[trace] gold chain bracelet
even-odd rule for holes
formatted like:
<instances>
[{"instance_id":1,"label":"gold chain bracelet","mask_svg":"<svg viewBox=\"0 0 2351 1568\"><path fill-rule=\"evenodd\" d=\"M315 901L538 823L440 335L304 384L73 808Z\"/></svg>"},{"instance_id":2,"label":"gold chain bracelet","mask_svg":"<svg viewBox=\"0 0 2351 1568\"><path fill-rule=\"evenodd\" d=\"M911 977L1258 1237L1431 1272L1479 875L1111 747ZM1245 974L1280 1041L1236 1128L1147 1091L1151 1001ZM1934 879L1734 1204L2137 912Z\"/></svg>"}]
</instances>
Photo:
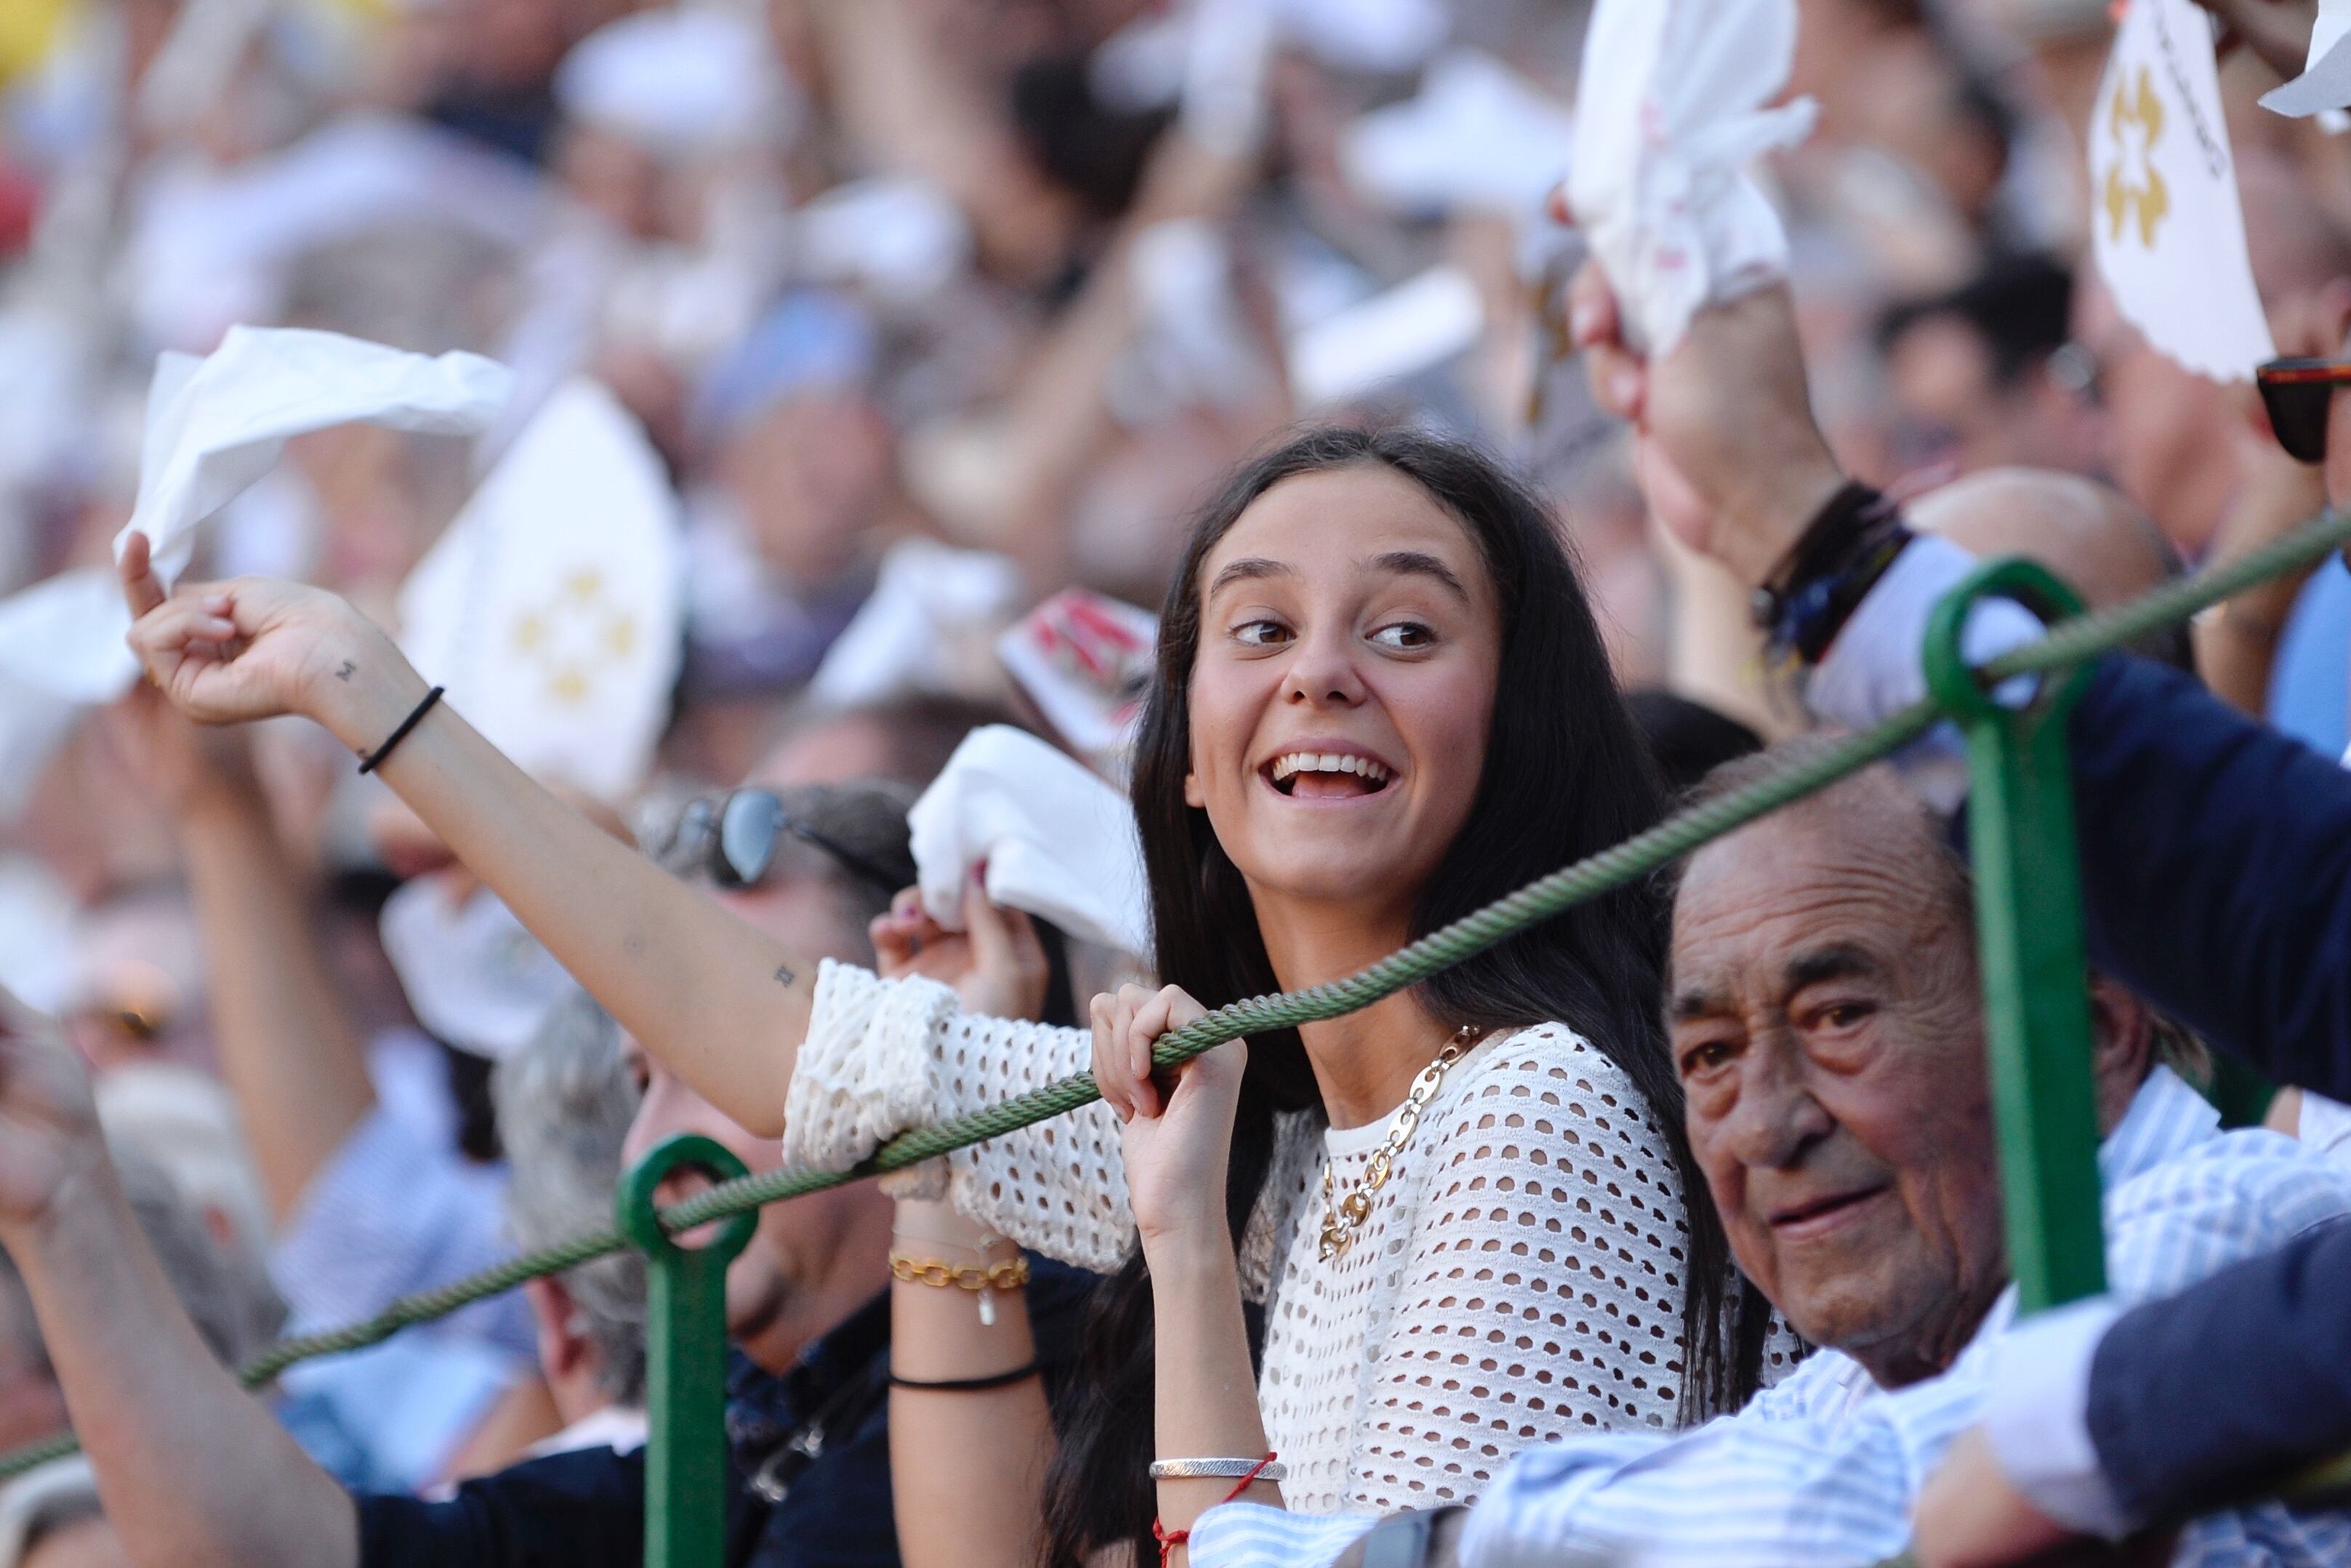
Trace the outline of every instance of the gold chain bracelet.
<instances>
[{"instance_id":1,"label":"gold chain bracelet","mask_svg":"<svg viewBox=\"0 0 2351 1568\"><path fill-rule=\"evenodd\" d=\"M1029 1281L1029 1265L1024 1256L982 1267L952 1265L939 1260L919 1260L894 1251L889 1260L893 1276L898 1281L939 1288L956 1288L969 1291L1004 1291L1020 1289Z\"/></svg>"},{"instance_id":2,"label":"gold chain bracelet","mask_svg":"<svg viewBox=\"0 0 2351 1568\"><path fill-rule=\"evenodd\" d=\"M889 1259L891 1272L900 1281L938 1288L954 1288L975 1293L982 1327L991 1327L996 1323L995 1293L1022 1291L1031 1277L1027 1258L1021 1255L984 1267L953 1265L936 1260L920 1260L893 1250Z\"/></svg>"}]
</instances>

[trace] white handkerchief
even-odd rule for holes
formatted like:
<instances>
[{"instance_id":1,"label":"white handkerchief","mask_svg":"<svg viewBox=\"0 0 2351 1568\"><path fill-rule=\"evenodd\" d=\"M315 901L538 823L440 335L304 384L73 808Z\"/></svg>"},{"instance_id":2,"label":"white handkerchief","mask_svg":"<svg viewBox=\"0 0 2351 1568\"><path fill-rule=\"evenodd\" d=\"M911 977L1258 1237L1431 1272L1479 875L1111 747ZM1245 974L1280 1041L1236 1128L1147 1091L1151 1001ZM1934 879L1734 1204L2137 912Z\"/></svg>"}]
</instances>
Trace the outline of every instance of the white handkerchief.
<instances>
[{"instance_id":1,"label":"white handkerchief","mask_svg":"<svg viewBox=\"0 0 2351 1568\"><path fill-rule=\"evenodd\" d=\"M684 555L676 501L660 460L640 425L602 385L580 377L558 388L403 585L399 599L402 649L425 676L446 686L450 702L528 772L568 783L618 804L641 784L668 715L670 693L682 654Z\"/></svg>"},{"instance_id":2,"label":"white handkerchief","mask_svg":"<svg viewBox=\"0 0 2351 1568\"><path fill-rule=\"evenodd\" d=\"M383 946L418 1021L438 1039L480 1056L499 1061L529 1040L551 1006L576 988L567 971L488 888L474 888L463 901L453 904L440 878L423 875L402 884L385 904L379 923Z\"/></svg>"},{"instance_id":3,"label":"white handkerchief","mask_svg":"<svg viewBox=\"0 0 2351 1568\"><path fill-rule=\"evenodd\" d=\"M2307 117L2351 107L2351 0L2320 0L2303 74L2263 95L2261 105L2287 117Z\"/></svg>"},{"instance_id":4,"label":"white handkerchief","mask_svg":"<svg viewBox=\"0 0 2351 1568\"><path fill-rule=\"evenodd\" d=\"M962 930L962 891L974 867L986 863L985 891L993 902L1045 918L1073 936L1148 959L1149 910L1141 849L1131 807L1125 798L1071 758L1033 737L1005 725L973 730L908 814L923 906L943 927Z\"/></svg>"},{"instance_id":5,"label":"white handkerchief","mask_svg":"<svg viewBox=\"0 0 2351 1568\"><path fill-rule=\"evenodd\" d=\"M1588 29L1580 78L1568 189L1575 218L1619 298L1634 344L1656 356L1671 351L1698 308L1740 296L1786 275L1787 240L1780 217L1745 167L1766 151L1794 145L1809 133L1816 112L1811 99L1764 109L1786 86L1798 25L1794 0L1598 0Z\"/></svg>"},{"instance_id":6,"label":"white handkerchief","mask_svg":"<svg viewBox=\"0 0 2351 1568\"><path fill-rule=\"evenodd\" d=\"M2275 352L2251 271L2241 210L2220 97L2209 15L2188 0L2133 0L2116 36L2088 128L2095 258L2123 314L2158 350L2190 370L2220 382L2244 381Z\"/></svg>"},{"instance_id":7,"label":"white handkerchief","mask_svg":"<svg viewBox=\"0 0 2351 1568\"><path fill-rule=\"evenodd\" d=\"M1347 402L1390 382L1429 371L1474 346L1485 325L1484 304L1473 280L1458 267L1443 263L1381 294L1320 320L1294 334L1287 350L1292 391L1301 408L1311 409Z\"/></svg>"},{"instance_id":8,"label":"white handkerchief","mask_svg":"<svg viewBox=\"0 0 2351 1568\"><path fill-rule=\"evenodd\" d=\"M993 552L958 549L933 540L911 538L893 547L882 563L874 591L826 653L810 685L811 695L834 706L862 706L912 693L952 693L970 689L973 671L983 667L990 643L1016 611L1023 590L1019 567L1008 558Z\"/></svg>"},{"instance_id":9,"label":"white handkerchief","mask_svg":"<svg viewBox=\"0 0 2351 1568\"><path fill-rule=\"evenodd\" d=\"M1477 49L1458 47L1432 64L1417 98L1371 110L1343 131L1336 149L1341 170L1351 187L1391 210L1415 214L1467 206L1519 214L1536 211L1568 172L1575 120L1566 110L1540 95L1507 66Z\"/></svg>"},{"instance_id":10,"label":"white handkerchief","mask_svg":"<svg viewBox=\"0 0 2351 1568\"><path fill-rule=\"evenodd\" d=\"M149 536L159 578L168 585L186 568L199 527L270 469L292 435L352 422L449 434L476 434L501 407L513 380L502 366L475 355L454 352L434 359L319 330L235 327L213 354L200 361L172 352L160 356L148 402L138 497L131 521L114 543L118 557L134 530ZM81 703L103 703L121 695L137 678L137 664L122 643L130 621L110 571L92 570L59 577L0 603L0 670L34 687Z\"/></svg>"}]
</instances>

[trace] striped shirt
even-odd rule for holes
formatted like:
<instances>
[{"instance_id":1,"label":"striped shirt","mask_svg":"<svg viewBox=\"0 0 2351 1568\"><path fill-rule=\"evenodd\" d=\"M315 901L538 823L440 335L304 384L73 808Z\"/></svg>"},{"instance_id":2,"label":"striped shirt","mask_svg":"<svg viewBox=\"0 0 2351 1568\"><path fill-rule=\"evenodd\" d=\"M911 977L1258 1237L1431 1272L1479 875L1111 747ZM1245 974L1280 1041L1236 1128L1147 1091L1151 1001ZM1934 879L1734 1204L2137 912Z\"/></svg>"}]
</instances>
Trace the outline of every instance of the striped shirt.
<instances>
[{"instance_id":1,"label":"striped shirt","mask_svg":"<svg viewBox=\"0 0 2351 1568\"><path fill-rule=\"evenodd\" d=\"M1740 1412L1676 1437L1627 1433L1564 1441L1521 1452L1472 1511L1461 1543L1462 1568L1559 1568L1576 1561L1716 1568L1874 1564L1905 1549L1914 1500L1949 1442L1980 1416L1991 1352L2014 1316L2013 1291L2005 1292L1953 1366L1940 1376L1897 1390L1879 1389L1852 1358L1824 1350ZM2283 1137L2264 1131L2220 1132L2217 1113L2169 1070L2158 1067L2100 1151L2110 1290L2125 1301L2169 1295L2227 1264L2278 1248L2312 1226L2351 1212L2351 1178ZM1193 1568L1312 1568L1332 1561L1374 1521L1365 1516L1309 1516L1236 1503L1204 1514L1190 1542ZM2174 1563L2199 1568L2351 1563L2351 1521L2339 1514L2297 1516L2271 1504L2201 1520L2184 1532Z\"/></svg>"}]
</instances>

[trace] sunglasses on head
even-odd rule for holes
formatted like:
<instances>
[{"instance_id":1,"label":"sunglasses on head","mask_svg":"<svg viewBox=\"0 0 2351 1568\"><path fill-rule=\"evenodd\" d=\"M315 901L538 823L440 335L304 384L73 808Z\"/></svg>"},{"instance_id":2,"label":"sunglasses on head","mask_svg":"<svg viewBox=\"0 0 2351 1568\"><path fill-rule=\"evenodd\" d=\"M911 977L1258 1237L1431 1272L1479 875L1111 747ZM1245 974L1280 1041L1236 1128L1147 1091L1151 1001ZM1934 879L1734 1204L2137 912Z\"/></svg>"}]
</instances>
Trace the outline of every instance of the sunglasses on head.
<instances>
[{"instance_id":1,"label":"sunglasses on head","mask_svg":"<svg viewBox=\"0 0 2351 1568\"><path fill-rule=\"evenodd\" d=\"M2299 462L2314 465L2325 458L2332 397L2335 388L2351 384L2351 363L2308 358L2285 358L2266 362L2256 369L2256 382L2273 430L2282 448Z\"/></svg>"},{"instance_id":2,"label":"sunglasses on head","mask_svg":"<svg viewBox=\"0 0 2351 1568\"><path fill-rule=\"evenodd\" d=\"M761 789L741 789L723 797L701 797L688 802L682 811L673 842L673 852L662 858L676 869L704 872L721 888L738 889L757 885L771 869L781 841L787 834L816 848L887 898L900 892L909 881L794 817L776 794Z\"/></svg>"}]
</instances>

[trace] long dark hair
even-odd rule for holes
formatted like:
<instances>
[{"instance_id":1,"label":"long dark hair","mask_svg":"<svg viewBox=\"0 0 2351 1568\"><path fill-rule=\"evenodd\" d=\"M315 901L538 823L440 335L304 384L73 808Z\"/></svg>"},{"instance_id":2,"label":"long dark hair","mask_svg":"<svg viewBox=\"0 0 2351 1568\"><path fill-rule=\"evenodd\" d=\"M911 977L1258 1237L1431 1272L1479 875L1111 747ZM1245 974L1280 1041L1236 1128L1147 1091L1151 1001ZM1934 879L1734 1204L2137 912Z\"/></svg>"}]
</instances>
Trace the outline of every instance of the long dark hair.
<instances>
[{"instance_id":1,"label":"long dark hair","mask_svg":"<svg viewBox=\"0 0 2351 1568\"><path fill-rule=\"evenodd\" d=\"M1149 879L1158 975L1210 1007L1279 989L1243 880L1202 811L1185 803L1183 781L1190 765L1188 694L1201 629L1200 578L1205 559L1253 501L1286 478L1357 465L1383 465L1414 482L1468 530L1501 601L1502 650L1484 768L1468 818L1419 897L1412 935L1426 934L1551 871L1642 831L1661 814L1661 790L1652 763L1615 686L1599 632L1567 553L1540 503L1492 459L1468 444L1416 432L1329 427L1299 434L1241 469L1199 516L1164 607L1155 677L1140 730L1132 789ZM1686 1421L1740 1404L1754 1385L1765 1314L1735 1310L1729 1249L1686 1144L1678 1086L1662 1040L1658 1006L1667 912L1657 889L1644 884L1593 900L1425 982L1418 997L1444 1025L1500 1029L1562 1020L1625 1071L1673 1149L1688 1221L1681 1406ZM1149 1279L1138 1252L1099 1290L1089 1324L1081 1384L1047 1483L1045 1563L1074 1568L1097 1548L1132 1541L1140 1564L1152 1561L1153 1323ZM1321 1109L1319 1092L1295 1030L1253 1035L1234 1128L1227 1217L1237 1245L1268 1176L1278 1112Z\"/></svg>"}]
</instances>

